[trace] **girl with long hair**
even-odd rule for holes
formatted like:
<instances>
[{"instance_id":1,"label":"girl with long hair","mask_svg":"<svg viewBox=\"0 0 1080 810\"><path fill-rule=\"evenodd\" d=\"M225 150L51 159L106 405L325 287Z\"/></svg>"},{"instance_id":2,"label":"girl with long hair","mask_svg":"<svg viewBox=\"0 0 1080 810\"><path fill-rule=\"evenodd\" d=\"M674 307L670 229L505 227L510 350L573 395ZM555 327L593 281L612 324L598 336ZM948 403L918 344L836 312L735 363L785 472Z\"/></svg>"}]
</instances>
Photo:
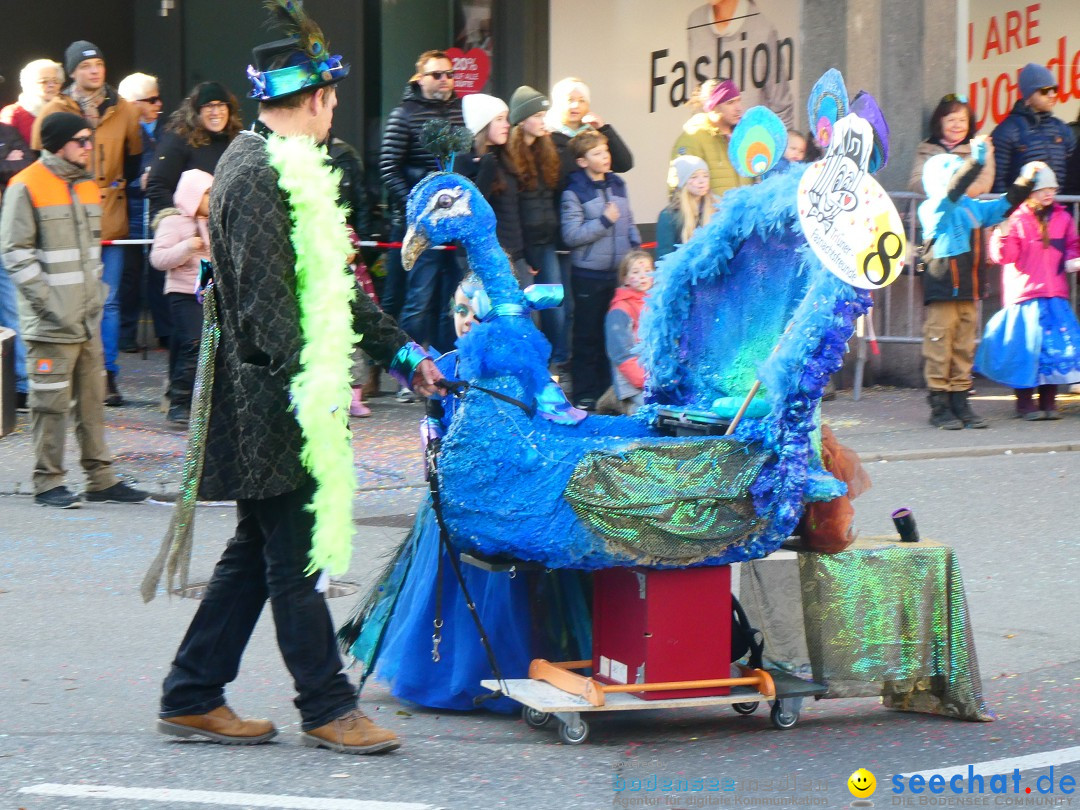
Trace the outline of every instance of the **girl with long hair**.
<instances>
[{"instance_id":1,"label":"girl with long hair","mask_svg":"<svg viewBox=\"0 0 1080 810\"><path fill-rule=\"evenodd\" d=\"M514 91L509 108L509 121L512 126L506 148L510 166L517 183L522 236L529 278L519 279L525 287L532 281L545 284L562 283L562 275L556 250L559 228L557 202L560 179L560 156L544 122L550 107L548 99L538 91L528 86L523 86ZM559 365L568 359L564 310L562 306L543 310L540 314L541 329L553 347L552 362Z\"/></svg>"},{"instance_id":2,"label":"girl with long hair","mask_svg":"<svg viewBox=\"0 0 1080 810\"><path fill-rule=\"evenodd\" d=\"M455 169L473 181L492 207L496 217L496 236L500 245L510 258L518 278L529 275L524 256L525 248L522 233L517 180L512 168L506 146L511 128L508 119L508 106L501 99L485 94L469 94L462 99L462 107L465 126L475 135L471 151L455 156Z\"/></svg>"},{"instance_id":3,"label":"girl with long hair","mask_svg":"<svg viewBox=\"0 0 1080 810\"><path fill-rule=\"evenodd\" d=\"M672 160L669 173L669 186L673 187L671 202L661 213L658 219L656 231L657 246L655 256L657 260L673 251L677 245L687 242L698 228L708 224L716 210L720 199L710 191L710 177L707 163L697 156L683 155Z\"/></svg>"}]
</instances>

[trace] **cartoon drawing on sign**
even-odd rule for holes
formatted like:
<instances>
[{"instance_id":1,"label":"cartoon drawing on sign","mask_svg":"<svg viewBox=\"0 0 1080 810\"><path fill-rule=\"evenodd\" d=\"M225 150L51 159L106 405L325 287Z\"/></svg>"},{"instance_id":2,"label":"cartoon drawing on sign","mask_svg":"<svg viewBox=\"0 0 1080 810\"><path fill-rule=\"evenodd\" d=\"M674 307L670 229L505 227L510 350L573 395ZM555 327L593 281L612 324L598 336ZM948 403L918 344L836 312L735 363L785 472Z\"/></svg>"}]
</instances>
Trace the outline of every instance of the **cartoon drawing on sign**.
<instances>
[{"instance_id":1,"label":"cartoon drawing on sign","mask_svg":"<svg viewBox=\"0 0 1080 810\"><path fill-rule=\"evenodd\" d=\"M811 206L807 214L821 222L826 233L831 232L837 215L855 210L858 204L857 190L866 173L873 144L872 130L869 123L856 116L848 116L841 120L833 130L834 137L825 158L821 161L823 165L808 193Z\"/></svg>"},{"instance_id":2,"label":"cartoon drawing on sign","mask_svg":"<svg viewBox=\"0 0 1080 810\"><path fill-rule=\"evenodd\" d=\"M847 93L839 72L829 71L815 85L808 103L809 117L818 121L816 132L828 134L829 146L824 157L807 168L799 184L799 216L807 241L829 271L851 285L865 289L876 289L891 283L901 273L906 247L903 224L891 199L871 175L884 166L888 158L888 126L875 99L861 91L849 108L854 112L834 117L849 109Z\"/></svg>"}]
</instances>

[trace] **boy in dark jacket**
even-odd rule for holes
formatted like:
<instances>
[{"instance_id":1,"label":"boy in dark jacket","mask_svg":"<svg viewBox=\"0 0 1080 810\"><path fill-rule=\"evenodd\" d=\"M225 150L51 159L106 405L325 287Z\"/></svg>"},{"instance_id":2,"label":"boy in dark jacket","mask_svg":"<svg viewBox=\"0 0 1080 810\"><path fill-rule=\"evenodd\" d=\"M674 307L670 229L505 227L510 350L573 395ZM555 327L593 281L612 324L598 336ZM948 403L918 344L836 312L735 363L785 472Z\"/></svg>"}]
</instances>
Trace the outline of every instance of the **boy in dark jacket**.
<instances>
[{"instance_id":1,"label":"boy in dark jacket","mask_svg":"<svg viewBox=\"0 0 1080 810\"><path fill-rule=\"evenodd\" d=\"M604 320L618 282L617 275L619 264L628 251L641 245L640 235L634 222L624 181L610 170L611 160L606 137L597 131L587 131L573 138L569 143L578 169L571 174L561 200L561 231L563 239L571 251L571 273L575 316L572 331L572 384L574 405L587 410L594 410L597 400L612 382L604 346Z\"/></svg>"}]
</instances>

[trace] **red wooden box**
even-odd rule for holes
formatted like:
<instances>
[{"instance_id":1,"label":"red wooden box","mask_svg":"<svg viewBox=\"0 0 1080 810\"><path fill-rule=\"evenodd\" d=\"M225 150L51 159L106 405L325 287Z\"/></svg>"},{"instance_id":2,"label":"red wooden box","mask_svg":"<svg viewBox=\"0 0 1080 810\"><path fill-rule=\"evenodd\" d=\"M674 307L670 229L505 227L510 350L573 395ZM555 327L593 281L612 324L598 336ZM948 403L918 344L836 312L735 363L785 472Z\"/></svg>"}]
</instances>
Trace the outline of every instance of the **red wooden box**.
<instances>
[{"instance_id":1,"label":"red wooden box","mask_svg":"<svg viewBox=\"0 0 1080 810\"><path fill-rule=\"evenodd\" d=\"M671 570L653 570L633 568L615 568L598 571L594 576L593 648L593 677L604 684L650 683L727 678L731 676L731 636L732 618L730 566L717 566ZM634 693L645 700L730 694L730 687L642 692Z\"/></svg>"}]
</instances>

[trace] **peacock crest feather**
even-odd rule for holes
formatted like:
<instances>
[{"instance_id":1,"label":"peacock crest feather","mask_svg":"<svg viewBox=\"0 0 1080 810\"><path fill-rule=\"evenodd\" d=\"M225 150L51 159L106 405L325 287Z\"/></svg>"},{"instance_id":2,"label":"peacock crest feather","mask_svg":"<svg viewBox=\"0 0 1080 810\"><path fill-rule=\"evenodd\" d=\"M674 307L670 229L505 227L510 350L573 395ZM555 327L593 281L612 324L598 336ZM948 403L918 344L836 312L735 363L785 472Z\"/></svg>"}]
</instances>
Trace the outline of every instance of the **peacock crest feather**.
<instances>
[{"instance_id":1,"label":"peacock crest feather","mask_svg":"<svg viewBox=\"0 0 1080 810\"><path fill-rule=\"evenodd\" d=\"M264 0L264 5L271 13L286 34L297 38L299 46L311 60L318 63L327 60L329 53L329 48L324 35L318 24L306 14L301 0Z\"/></svg>"},{"instance_id":2,"label":"peacock crest feather","mask_svg":"<svg viewBox=\"0 0 1080 810\"><path fill-rule=\"evenodd\" d=\"M465 127L454 125L445 119L431 119L422 126L420 137L420 144L424 149L433 154L441 171L453 171L454 155L459 152L465 152L471 148L473 141L473 135L470 130Z\"/></svg>"}]
</instances>

